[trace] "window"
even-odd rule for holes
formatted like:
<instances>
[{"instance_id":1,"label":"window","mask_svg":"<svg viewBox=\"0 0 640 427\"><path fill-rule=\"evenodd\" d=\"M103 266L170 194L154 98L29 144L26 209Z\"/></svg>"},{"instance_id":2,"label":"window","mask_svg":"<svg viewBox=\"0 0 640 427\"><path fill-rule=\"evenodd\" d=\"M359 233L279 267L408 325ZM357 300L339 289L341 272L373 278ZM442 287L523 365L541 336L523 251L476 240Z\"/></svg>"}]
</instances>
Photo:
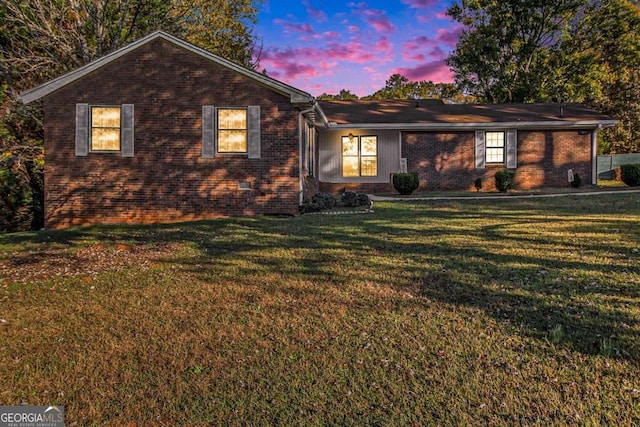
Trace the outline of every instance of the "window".
<instances>
[{"instance_id":1,"label":"window","mask_svg":"<svg viewBox=\"0 0 640 427\"><path fill-rule=\"evenodd\" d=\"M342 137L342 168L344 177L372 176L373 177L377 176L377 136L354 136L351 134Z\"/></svg>"},{"instance_id":2,"label":"window","mask_svg":"<svg viewBox=\"0 0 640 427\"><path fill-rule=\"evenodd\" d=\"M486 163L504 163L505 159L505 132L486 132Z\"/></svg>"},{"instance_id":3,"label":"window","mask_svg":"<svg viewBox=\"0 0 640 427\"><path fill-rule=\"evenodd\" d=\"M217 125L218 147L218 152L223 153L248 153L247 134L247 109L239 109L221 108L217 110Z\"/></svg>"},{"instance_id":4,"label":"window","mask_svg":"<svg viewBox=\"0 0 640 427\"><path fill-rule=\"evenodd\" d=\"M93 106L91 109L91 151L120 151L121 147L121 107L105 106Z\"/></svg>"}]
</instances>

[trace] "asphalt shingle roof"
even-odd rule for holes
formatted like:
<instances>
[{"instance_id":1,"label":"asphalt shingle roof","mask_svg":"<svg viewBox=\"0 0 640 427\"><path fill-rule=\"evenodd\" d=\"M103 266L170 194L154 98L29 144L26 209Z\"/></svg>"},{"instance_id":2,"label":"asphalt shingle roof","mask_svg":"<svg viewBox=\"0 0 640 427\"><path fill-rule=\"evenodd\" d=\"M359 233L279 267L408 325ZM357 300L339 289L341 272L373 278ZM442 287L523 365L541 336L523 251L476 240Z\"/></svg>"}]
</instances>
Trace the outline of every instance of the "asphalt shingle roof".
<instances>
[{"instance_id":1,"label":"asphalt shingle roof","mask_svg":"<svg viewBox=\"0 0 640 427\"><path fill-rule=\"evenodd\" d=\"M565 104L561 115L561 103L513 104L447 104L440 100L335 100L333 101L319 101L320 106L328 120L337 124L363 124L368 123L382 124L387 123L391 124L410 123L414 124L431 123L443 124L519 122L557 122L557 124L589 121L608 122L612 119L581 104Z\"/></svg>"}]
</instances>

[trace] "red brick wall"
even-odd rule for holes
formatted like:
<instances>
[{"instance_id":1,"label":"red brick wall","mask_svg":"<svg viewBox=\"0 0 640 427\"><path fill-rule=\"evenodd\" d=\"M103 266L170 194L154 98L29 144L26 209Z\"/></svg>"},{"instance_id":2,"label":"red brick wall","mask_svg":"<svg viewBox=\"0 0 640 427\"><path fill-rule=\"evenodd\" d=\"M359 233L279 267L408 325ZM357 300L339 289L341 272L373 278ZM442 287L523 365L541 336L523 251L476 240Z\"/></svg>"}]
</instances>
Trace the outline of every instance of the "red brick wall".
<instances>
[{"instance_id":1,"label":"red brick wall","mask_svg":"<svg viewBox=\"0 0 640 427\"><path fill-rule=\"evenodd\" d=\"M299 203L297 111L286 96L280 95L249 79L161 40L156 40L45 98L45 226L51 228L98 223L127 222L141 223L197 220L229 215L249 215L269 213L297 213ZM119 154L90 153L87 157L75 157L75 103L115 105L135 104L135 157L125 159ZM202 105L245 107L249 105L261 105L261 159L251 159L241 155L217 155L212 159L202 159ZM251 190L238 190L238 182L250 182Z\"/></svg>"},{"instance_id":2,"label":"red brick wall","mask_svg":"<svg viewBox=\"0 0 640 427\"><path fill-rule=\"evenodd\" d=\"M330 183L320 182L320 191L332 194L336 194L343 191L351 191L359 193L371 194L390 193L397 193L391 182L387 183Z\"/></svg>"},{"instance_id":3,"label":"red brick wall","mask_svg":"<svg viewBox=\"0 0 640 427\"><path fill-rule=\"evenodd\" d=\"M420 189L424 191L443 190L474 190L474 183L477 178L481 178L483 182L483 190L495 190L495 172L506 167L489 165L483 170L475 169L474 132L407 132L402 135L402 156L408 158L408 171L419 173ZM567 177L568 168L581 175L583 184L591 184L591 132L569 131L518 131L518 166L515 170L515 189L527 189L568 186Z\"/></svg>"}]
</instances>

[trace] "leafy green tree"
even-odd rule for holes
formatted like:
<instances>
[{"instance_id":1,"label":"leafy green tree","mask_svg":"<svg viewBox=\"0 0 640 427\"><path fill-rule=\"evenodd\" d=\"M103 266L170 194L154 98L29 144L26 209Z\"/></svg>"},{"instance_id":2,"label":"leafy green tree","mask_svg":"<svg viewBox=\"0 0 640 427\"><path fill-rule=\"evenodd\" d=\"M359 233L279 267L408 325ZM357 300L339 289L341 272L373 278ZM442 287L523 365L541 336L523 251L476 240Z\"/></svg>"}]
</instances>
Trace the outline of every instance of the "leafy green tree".
<instances>
[{"instance_id":1,"label":"leafy green tree","mask_svg":"<svg viewBox=\"0 0 640 427\"><path fill-rule=\"evenodd\" d=\"M191 43L227 59L251 69L256 69L259 65L259 48L254 30L257 20L259 9L265 0L174 0L174 4L169 15L170 19L175 22L175 32ZM255 51L258 55L254 56Z\"/></svg>"},{"instance_id":2,"label":"leafy green tree","mask_svg":"<svg viewBox=\"0 0 640 427\"><path fill-rule=\"evenodd\" d=\"M465 0L460 4L456 2L448 9L447 14L455 20L463 25L464 29L454 51L447 59L447 63L455 74L455 80L460 90L476 95L482 100L490 103L509 102L531 102L540 99L549 85L550 54L559 44L562 38L578 15L586 0L526 0L514 1L492 0Z\"/></svg>"},{"instance_id":3,"label":"leafy green tree","mask_svg":"<svg viewBox=\"0 0 640 427\"><path fill-rule=\"evenodd\" d=\"M346 89L341 89L339 93L340 94L330 94L324 93L317 97L318 100L357 100L358 96Z\"/></svg>"},{"instance_id":4,"label":"leafy green tree","mask_svg":"<svg viewBox=\"0 0 640 427\"><path fill-rule=\"evenodd\" d=\"M596 2L589 6L581 18L567 36L562 50L557 56L556 78L557 86L554 90L567 96L573 100L586 103L620 121L616 126L603 130L601 141L601 152L609 153L640 152L640 8L636 3L626 0L609 0L605 2Z\"/></svg>"},{"instance_id":5,"label":"leafy green tree","mask_svg":"<svg viewBox=\"0 0 640 427\"><path fill-rule=\"evenodd\" d=\"M370 95L362 98L365 99L444 99L453 100L456 102L462 102L469 101L469 98L462 94L454 83L434 83L431 81L411 81L407 78L399 74L393 74L387 80L383 88Z\"/></svg>"}]
</instances>

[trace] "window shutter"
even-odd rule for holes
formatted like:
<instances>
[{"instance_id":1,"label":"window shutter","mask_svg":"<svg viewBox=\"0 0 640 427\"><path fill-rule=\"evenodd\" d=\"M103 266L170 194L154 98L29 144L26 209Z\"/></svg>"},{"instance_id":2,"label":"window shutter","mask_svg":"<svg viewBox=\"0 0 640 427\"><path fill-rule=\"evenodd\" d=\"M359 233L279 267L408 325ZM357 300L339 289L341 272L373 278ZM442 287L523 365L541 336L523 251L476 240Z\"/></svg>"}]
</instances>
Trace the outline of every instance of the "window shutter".
<instances>
[{"instance_id":1,"label":"window shutter","mask_svg":"<svg viewBox=\"0 0 640 427\"><path fill-rule=\"evenodd\" d=\"M260 106L248 106L248 158L261 158L261 150L260 141L261 137L260 130Z\"/></svg>"},{"instance_id":2,"label":"window shutter","mask_svg":"<svg viewBox=\"0 0 640 427\"><path fill-rule=\"evenodd\" d=\"M121 107L121 152L123 157L134 157L134 104L123 104Z\"/></svg>"},{"instance_id":3,"label":"window shutter","mask_svg":"<svg viewBox=\"0 0 640 427\"><path fill-rule=\"evenodd\" d=\"M202 106L202 158L213 158L215 151L215 131L216 127L215 120L215 106Z\"/></svg>"},{"instance_id":4,"label":"window shutter","mask_svg":"<svg viewBox=\"0 0 640 427\"><path fill-rule=\"evenodd\" d=\"M475 165L476 169L485 169L485 131L475 131Z\"/></svg>"},{"instance_id":5,"label":"window shutter","mask_svg":"<svg viewBox=\"0 0 640 427\"><path fill-rule=\"evenodd\" d=\"M517 168L517 130L510 130L506 132L506 164L507 168L513 169Z\"/></svg>"},{"instance_id":6,"label":"window shutter","mask_svg":"<svg viewBox=\"0 0 640 427\"><path fill-rule=\"evenodd\" d=\"M75 156L87 156L89 151L89 104L76 104L76 124L75 147Z\"/></svg>"}]
</instances>

